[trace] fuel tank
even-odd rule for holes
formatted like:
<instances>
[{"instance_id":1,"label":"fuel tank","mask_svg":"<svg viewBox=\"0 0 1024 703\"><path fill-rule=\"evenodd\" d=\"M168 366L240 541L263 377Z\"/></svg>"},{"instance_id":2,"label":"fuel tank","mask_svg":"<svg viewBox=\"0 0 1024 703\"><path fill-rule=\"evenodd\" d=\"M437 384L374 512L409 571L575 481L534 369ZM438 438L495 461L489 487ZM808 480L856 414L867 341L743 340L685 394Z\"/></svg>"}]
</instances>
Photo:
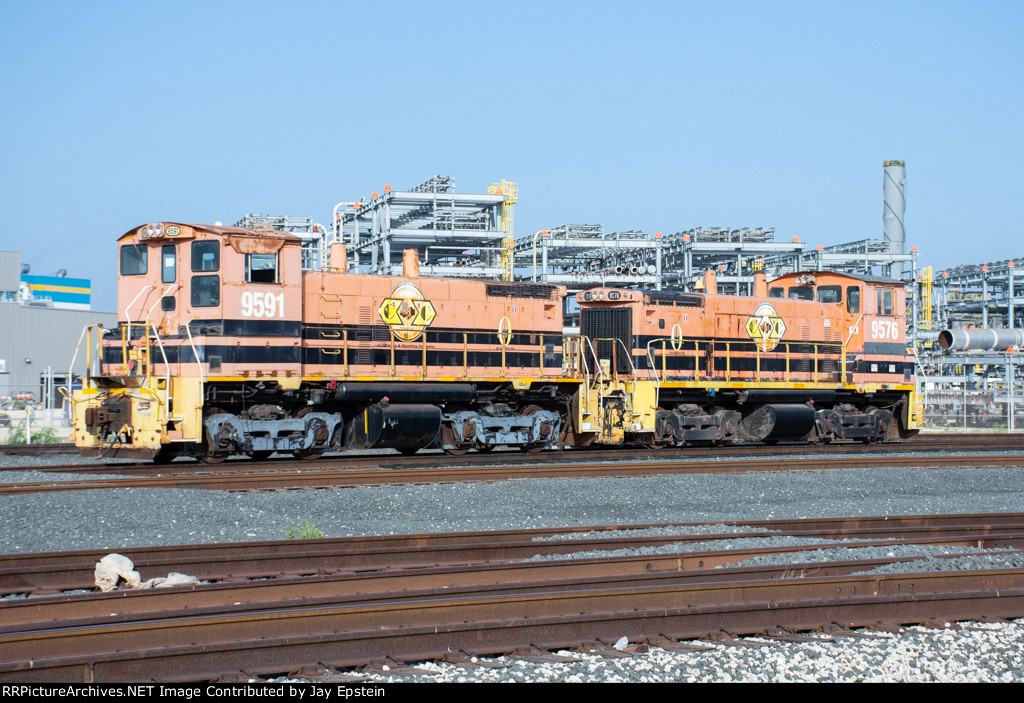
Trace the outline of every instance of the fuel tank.
<instances>
[{"instance_id":1,"label":"fuel tank","mask_svg":"<svg viewBox=\"0 0 1024 703\"><path fill-rule=\"evenodd\" d=\"M386 405L378 403L369 406L347 423L344 429L344 445L346 449L390 448L403 449L418 449L426 447L433 443L439 432L441 420L441 410L437 406L416 404L398 405Z\"/></svg>"},{"instance_id":2,"label":"fuel tank","mask_svg":"<svg viewBox=\"0 0 1024 703\"><path fill-rule=\"evenodd\" d=\"M804 438L812 429L816 417L814 409L806 405L784 404L766 404L757 408L745 416L739 424L738 429L741 439L748 441L764 441L797 440Z\"/></svg>"}]
</instances>

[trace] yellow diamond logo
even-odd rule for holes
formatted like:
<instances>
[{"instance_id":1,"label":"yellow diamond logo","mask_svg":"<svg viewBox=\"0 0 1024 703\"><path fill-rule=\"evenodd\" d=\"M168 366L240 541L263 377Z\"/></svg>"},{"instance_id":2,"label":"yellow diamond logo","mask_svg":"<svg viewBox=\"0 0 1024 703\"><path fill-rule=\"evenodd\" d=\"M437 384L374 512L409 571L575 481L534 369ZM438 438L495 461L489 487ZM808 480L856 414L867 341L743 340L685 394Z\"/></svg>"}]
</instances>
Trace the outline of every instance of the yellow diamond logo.
<instances>
[{"instance_id":1,"label":"yellow diamond logo","mask_svg":"<svg viewBox=\"0 0 1024 703\"><path fill-rule=\"evenodd\" d=\"M402 283L394 289L390 297L383 300L378 310L379 315L383 322L389 326L397 339L404 341L414 341L422 335L424 329L430 325L436 316L436 311L430 301L424 299L421 291L413 283Z\"/></svg>"},{"instance_id":2,"label":"yellow diamond logo","mask_svg":"<svg viewBox=\"0 0 1024 703\"><path fill-rule=\"evenodd\" d=\"M770 351L774 349L785 334L786 326L782 318L778 314L772 305L764 303L757 307L747 322L745 327L749 337L756 342L761 351Z\"/></svg>"}]
</instances>

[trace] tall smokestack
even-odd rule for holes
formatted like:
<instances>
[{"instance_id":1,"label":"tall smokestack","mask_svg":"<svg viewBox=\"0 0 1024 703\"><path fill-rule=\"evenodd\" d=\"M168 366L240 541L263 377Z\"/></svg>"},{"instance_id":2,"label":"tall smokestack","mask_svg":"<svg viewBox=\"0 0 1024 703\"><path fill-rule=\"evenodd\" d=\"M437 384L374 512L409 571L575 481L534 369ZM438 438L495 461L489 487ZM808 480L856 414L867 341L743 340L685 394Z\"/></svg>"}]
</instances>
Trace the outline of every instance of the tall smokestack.
<instances>
[{"instance_id":1,"label":"tall smokestack","mask_svg":"<svg viewBox=\"0 0 1024 703\"><path fill-rule=\"evenodd\" d=\"M904 226L906 177L905 168L905 162L901 160L890 160L884 162L883 193L884 204L883 215L883 230L885 238L890 244L890 251L894 254L905 254L905 231ZM899 269L902 274L905 270L905 264L900 264Z\"/></svg>"}]
</instances>

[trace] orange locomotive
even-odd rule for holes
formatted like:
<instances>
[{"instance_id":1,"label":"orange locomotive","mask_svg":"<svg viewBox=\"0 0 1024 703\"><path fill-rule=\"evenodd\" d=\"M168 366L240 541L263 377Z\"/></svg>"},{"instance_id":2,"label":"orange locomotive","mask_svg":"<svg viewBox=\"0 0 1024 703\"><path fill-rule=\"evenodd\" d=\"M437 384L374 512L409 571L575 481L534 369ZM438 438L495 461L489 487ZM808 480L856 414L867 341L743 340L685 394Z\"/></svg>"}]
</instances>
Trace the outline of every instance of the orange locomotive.
<instances>
[{"instance_id":1,"label":"orange locomotive","mask_svg":"<svg viewBox=\"0 0 1024 703\"><path fill-rule=\"evenodd\" d=\"M215 463L235 453L259 458L281 450L309 459L329 449L390 447L409 453L437 443L451 454L509 444L531 450L551 446L563 434L568 398L578 383L563 374L561 304L565 288L546 285L420 278L415 256L407 257L406 277L349 274L342 270L302 271L300 239L284 232L156 222L133 230L119 238L118 330L87 328L90 377L74 398L75 440L83 455L168 459L184 454Z\"/></svg>"},{"instance_id":2,"label":"orange locomotive","mask_svg":"<svg viewBox=\"0 0 1024 703\"><path fill-rule=\"evenodd\" d=\"M656 445L753 440L857 438L868 441L912 433L919 421L911 364L904 347L903 290L900 282L830 273L794 274L760 286L760 298L595 288L580 294L581 335L562 336L562 305L566 290L556 285L420 278L415 252L407 252L403 277L359 275L341 269L301 270L301 239L280 231L155 222L130 231L119 239L118 329L86 328L89 377L73 398L76 443L84 455L168 460L181 455L216 463L235 453L260 458L276 451L311 459L328 450L391 447L407 454L432 445L453 454L505 445L532 451L563 444ZM345 261L344 247L334 244L333 261Z\"/></svg>"},{"instance_id":3,"label":"orange locomotive","mask_svg":"<svg viewBox=\"0 0 1024 703\"><path fill-rule=\"evenodd\" d=\"M756 276L754 297L715 295L714 276L708 276L708 294L594 289L576 295L581 307L581 336L590 343L598 362L597 375L604 379L599 399L578 405L577 424L580 442L641 442L655 447L688 442L808 440L858 439L866 442L910 437L920 425L922 410L915 393L914 362L905 345L905 290L900 280L829 272L792 273L774 280L769 291L763 273Z\"/></svg>"}]
</instances>

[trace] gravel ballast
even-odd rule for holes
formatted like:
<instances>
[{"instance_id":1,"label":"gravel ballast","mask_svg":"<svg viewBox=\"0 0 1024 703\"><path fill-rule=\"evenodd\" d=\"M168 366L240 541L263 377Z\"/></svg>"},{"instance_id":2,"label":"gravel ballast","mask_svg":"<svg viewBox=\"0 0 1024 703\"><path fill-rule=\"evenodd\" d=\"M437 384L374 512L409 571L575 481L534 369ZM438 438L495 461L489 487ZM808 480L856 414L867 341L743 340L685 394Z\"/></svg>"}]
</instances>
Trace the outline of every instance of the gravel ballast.
<instances>
[{"instance_id":1,"label":"gravel ballast","mask_svg":"<svg viewBox=\"0 0 1024 703\"><path fill-rule=\"evenodd\" d=\"M34 494L0 498L0 553L93 549L115 550L135 546L283 539L285 529L300 527L308 520L327 537L571 526L954 513L1024 512L1024 473L1017 469L886 469L729 475L688 475L625 479L572 479L240 493L166 489L123 489ZM1024 621L1009 625L984 624L967 628L908 628L902 633L875 633L870 637L744 646L704 643L713 649L701 652L669 652L653 647L646 653L617 658L565 652L573 661L542 664L499 659L482 666L417 665L430 673L402 674L402 680L627 681L1024 681L1021 659ZM77 480L82 476L24 471L0 472L2 482ZM854 543L823 543L816 559L848 558ZM957 559L932 558L924 568L956 568ZM0 457L3 466L27 466L19 457ZM366 676L389 681L388 671ZM68 457L52 457L51 463L65 463ZM995 559L988 568L1005 568Z\"/></svg>"}]
</instances>

